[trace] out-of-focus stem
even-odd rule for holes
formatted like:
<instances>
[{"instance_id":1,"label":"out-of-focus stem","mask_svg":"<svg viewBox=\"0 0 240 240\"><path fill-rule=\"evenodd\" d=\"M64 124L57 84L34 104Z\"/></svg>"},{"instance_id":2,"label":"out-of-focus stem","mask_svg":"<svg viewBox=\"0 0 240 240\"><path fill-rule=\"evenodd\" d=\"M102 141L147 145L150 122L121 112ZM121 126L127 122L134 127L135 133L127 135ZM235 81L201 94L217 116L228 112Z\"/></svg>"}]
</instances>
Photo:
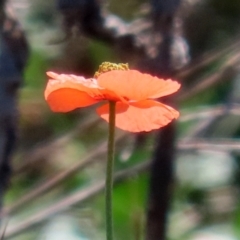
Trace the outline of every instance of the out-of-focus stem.
<instances>
[{"instance_id":1,"label":"out-of-focus stem","mask_svg":"<svg viewBox=\"0 0 240 240\"><path fill-rule=\"evenodd\" d=\"M109 125L108 146L108 157L107 161L106 180L106 239L109 240L113 240L113 226L112 207L112 196L113 178L114 158L114 152L115 146L114 146L115 126L115 102L111 101L109 101Z\"/></svg>"}]
</instances>

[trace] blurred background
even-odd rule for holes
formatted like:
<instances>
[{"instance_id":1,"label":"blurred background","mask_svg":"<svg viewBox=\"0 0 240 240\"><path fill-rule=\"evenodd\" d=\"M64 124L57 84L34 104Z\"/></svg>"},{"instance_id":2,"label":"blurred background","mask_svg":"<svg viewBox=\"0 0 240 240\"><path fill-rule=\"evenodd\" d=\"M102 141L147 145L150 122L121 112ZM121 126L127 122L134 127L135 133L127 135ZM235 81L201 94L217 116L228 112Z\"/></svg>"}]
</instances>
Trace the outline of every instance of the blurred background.
<instances>
[{"instance_id":1,"label":"blurred background","mask_svg":"<svg viewBox=\"0 0 240 240\"><path fill-rule=\"evenodd\" d=\"M131 69L137 69L159 77L177 79L182 85L180 93L161 100L181 110L180 118L163 129L146 134L133 134L117 130L114 196L114 217L115 239L154 240L240 240L240 139L240 0L234 0L99 0L0 0L0 177L1 233L5 239L22 240L105 240L104 188L107 129L108 125L95 114L96 106L81 109L65 114L51 112L44 99L43 94L47 80L45 72L49 70L92 77L100 64L104 61L129 63Z\"/></svg>"}]
</instances>

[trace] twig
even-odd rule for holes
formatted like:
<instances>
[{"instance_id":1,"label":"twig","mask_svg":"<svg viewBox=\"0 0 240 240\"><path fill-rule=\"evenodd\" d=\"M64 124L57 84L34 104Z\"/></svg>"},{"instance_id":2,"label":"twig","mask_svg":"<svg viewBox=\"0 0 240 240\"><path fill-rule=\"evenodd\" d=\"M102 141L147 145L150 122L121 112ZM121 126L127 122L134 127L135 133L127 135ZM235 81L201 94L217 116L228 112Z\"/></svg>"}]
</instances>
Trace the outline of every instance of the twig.
<instances>
[{"instance_id":1,"label":"twig","mask_svg":"<svg viewBox=\"0 0 240 240\"><path fill-rule=\"evenodd\" d=\"M102 180L85 189L81 190L78 192L70 196L64 198L60 201L45 209L40 211L39 212L18 224L14 224L14 226L8 228L5 235L5 239L15 236L28 229L33 227L42 222L48 219L52 216L56 214L60 213L68 209L72 206L78 204L78 205L91 198L97 195L98 193L103 191L105 187L105 180ZM147 161L137 165L131 168L118 172L114 177L114 183L118 183L123 181L135 175L147 170L151 163Z\"/></svg>"},{"instance_id":2,"label":"twig","mask_svg":"<svg viewBox=\"0 0 240 240\"><path fill-rule=\"evenodd\" d=\"M201 110L195 108L195 112L187 114L182 113L182 117L180 117L180 122L184 122L194 120L201 120L194 124L195 125L189 128L191 129L187 131L185 135L189 138L187 139L193 138L193 139L199 136L199 134L203 133L205 129L209 126L220 117L222 117L229 114L236 115L240 115L240 105L238 104L234 104L233 106L221 105L213 106L206 108L206 106L203 110L201 106Z\"/></svg>"},{"instance_id":3,"label":"twig","mask_svg":"<svg viewBox=\"0 0 240 240\"><path fill-rule=\"evenodd\" d=\"M216 117L221 115L226 112L232 114L236 115L240 115L240 106L239 104L235 104L227 108L226 105L220 104L218 105L216 105L208 107L204 107L194 108L194 111L196 112L186 113L182 112L182 114L179 119L180 122L185 122L198 119L203 119L208 118L212 116Z\"/></svg>"},{"instance_id":4,"label":"twig","mask_svg":"<svg viewBox=\"0 0 240 240\"><path fill-rule=\"evenodd\" d=\"M8 224L8 222L6 222L3 228L3 230L0 237L0 240L4 240L5 239L5 235Z\"/></svg>"},{"instance_id":5,"label":"twig","mask_svg":"<svg viewBox=\"0 0 240 240\"><path fill-rule=\"evenodd\" d=\"M240 152L240 141L236 140L223 139L221 140L214 141L202 139L196 139L190 138L192 139L185 138L187 139L182 139L182 140L178 142L177 146L179 150L202 150L202 149L206 150L217 151L221 151L221 152L225 151L230 152L228 151L235 152Z\"/></svg>"},{"instance_id":6,"label":"twig","mask_svg":"<svg viewBox=\"0 0 240 240\"><path fill-rule=\"evenodd\" d=\"M106 141L97 147L95 147L91 151L90 150L88 155L80 161L75 164L68 169L61 172L55 176L50 179L45 181L45 183L44 183L38 187L36 187L28 193L26 194L12 205L8 207L5 208L0 216L1 216L1 218L5 216L13 213L17 211L19 208L35 199L39 196L46 192L55 187L71 176L72 176L89 165L99 160L100 159L96 158L105 153L106 153L107 147L107 143ZM119 141L128 135L126 133L122 133L117 136L116 141Z\"/></svg>"},{"instance_id":7,"label":"twig","mask_svg":"<svg viewBox=\"0 0 240 240\"><path fill-rule=\"evenodd\" d=\"M96 157L106 152L107 143L106 142L97 147L90 151L89 150L90 154L85 157L79 162L74 165L70 168L60 173L48 180L44 183L38 187L36 187L17 201L12 205L4 209L4 215L9 214L16 212L19 208L28 203L42 194L45 193L54 187L58 185L70 176L80 171L84 168L93 163L97 160ZM197 113L192 114L192 113L184 115L180 118L180 121L187 121L198 118L202 118L202 117L206 118L210 116L218 116L222 114L226 109L224 105L218 105L220 106L213 107L209 109L205 109L201 111L197 111ZM181 141L179 145L180 149L191 149L200 145L194 144L188 145L185 141ZM240 107L237 106L230 109L229 108L229 112L235 114L240 114ZM117 141L121 140L126 135L122 135L118 137ZM201 147L205 146L201 141Z\"/></svg>"},{"instance_id":8,"label":"twig","mask_svg":"<svg viewBox=\"0 0 240 240\"><path fill-rule=\"evenodd\" d=\"M93 163L98 159L94 158L106 152L107 143L106 142L97 147L90 151L89 150L90 154L85 157L79 162L74 165L70 168L60 173L48 180L44 183L38 187L36 187L17 201L12 205L4 209L4 215L9 214L16 212L19 208L28 203L42 194L45 193L54 187L58 185L70 176L80 171L84 168ZM187 121L198 118L202 118L202 117L206 118L210 116L218 116L222 114L226 109L224 105L218 105L220 106L213 107L209 109L205 109L201 111L197 111L197 113L192 113L184 115L180 118L180 121ZM196 148L200 146L203 148L207 147L201 141L200 145L192 143L190 146L186 141L181 141L179 145L180 149L192 149ZM228 109L230 113L236 114L240 115L240 107L236 106ZM117 141L121 140L125 135L119 136Z\"/></svg>"},{"instance_id":9,"label":"twig","mask_svg":"<svg viewBox=\"0 0 240 240\"><path fill-rule=\"evenodd\" d=\"M205 53L201 56L194 60L187 66L176 73L176 79L183 79L189 76L200 69L205 67L215 61L221 58L230 53L232 54L234 52L238 49L240 44L239 39L240 38L239 33L236 38L233 40L224 44L224 45Z\"/></svg>"},{"instance_id":10,"label":"twig","mask_svg":"<svg viewBox=\"0 0 240 240\"><path fill-rule=\"evenodd\" d=\"M198 80L198 83L192 87L188 89L186 89L178 96L177 100L179 101L183 101L192 97L204 90L218 83L225 78L225 77L229 72L230 70L232 73L233 69L233 65L236 65L240 60L240 54L238 51L236 54L232 56L225 62L224 67L223 69L208 76Z\"/></svg>"},{"instance_id":11,"label":"twig","mask_svg":"<svg viewBox=\"0 0 240 240\"><path fill-rule=\"evenodd\" d=\"M80 130L85 131L83 130L93 126L95 126L101 120L97 119L91 119L93 120L86 119L84 122L80 122L77 126L70 131L64 134L46 142L37 145L37 146L23 154L21 158L24 159L23 163L20 165L15 167L13 171L15 175L25 171L29 166L29 165L34 164L39 160L45 158L48 154L53 152L53 150L58 149L62 146L68 142L80 133Z\"/></svg>"},{"instance_id":12,"label":"twig","mask_svg":"<svg viewBox=\"0 0 240 240\"><path fill-rule=\"evenodd\" d=\"M15 167L14 171L15 175L27 169L29 165L34 163L38 160L45 156L54 149L60 147L64 144L72 139L79 131L75 129L68 133L54 139L48 142L44 142L33 149L24 154L23 159L29 159L21 162L25 162L19 166ZM229 67L224 67L224 69L217 73L215 73L207 77L205 77L198 81L199 83L193 87L189 89L185 89L179 96L177 100L179 101L183 101L190 98L195 95L213 85L221 81ZM236 64L239 61L240 55L238 52L235 55L230 57L226 62L227 66ZM83 129L90 125L93 125L100 121L95 119L89 123L89 120L87 120L83 123L80 123L77 128ZM182 78L183 74L186 78L186 73L179 72L176 77ZM211 60L215 59L215 57L211 58L211 53L208 59L207 57L207 62ZM200 62L198 68L206 63L200 61ZM237 43L234 43L234 47L235 45Z\"/></svg>"}]
</instances>

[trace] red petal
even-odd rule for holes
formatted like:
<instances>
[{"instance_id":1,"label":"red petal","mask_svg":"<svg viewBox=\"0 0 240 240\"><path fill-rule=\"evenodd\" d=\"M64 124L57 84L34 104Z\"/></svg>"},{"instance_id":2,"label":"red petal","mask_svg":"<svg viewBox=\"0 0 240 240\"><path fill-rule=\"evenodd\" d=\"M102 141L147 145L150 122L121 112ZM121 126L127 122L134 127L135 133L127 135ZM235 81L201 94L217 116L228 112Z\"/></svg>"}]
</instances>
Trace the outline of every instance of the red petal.
<instances>
[{"instance_id":1,"label":"red petal","mask_svg":"<svg viewBox=\"0 0 240 240\"><path fill-rule=\"evenodd\" d=\"M169 106L165 105L153 100L145 100L140 102L132 103L130 105L120 102L116 102L116 126L121 129L132 132L140 132L145 131L147 132L156 129L160 128L166 125L174 119L178 118L179 112ZM102 106L97 109L97 113L104 119L108 122L109 116L109 105L107 104Z\"/></svg>"},{"instance_id":2,"label":"red petal","mask_svg":"<svg viewBox=\"0 0 240 240\"><path fill-rule=\"evenodd\" d=\"M100 90L94 84L91 79L86 79L82 77L74 76L76 75L57 74L53 72L48 72L46 74L54 79L49 80L45 90L45 98L53 112L67 112L73 110L77 108L84 107L94 104L98 102L98 100L95 100L95 97L101 95Z\"/></svg>"},{"instance_id":3,"label":"red petal","mask_svg":"<svg viewBox=\"0 0 240 240\"><path fill-rule=\"evenodd\" d=\"M134 70L120 71L122 70L114 70L109 72L101 74L98 79L99 86L114 92L118 95L126 98L130 100L138 100L136 101L144 100L150 98L157 98L171 94L175 92L180 88L180 84L178 82L170 80L171 79L165 80L161 79L152 76L148 74L143 74L138 71Z\"/></svg>"},{"instance_id":4,"label":"red petal","mask_svg":"<svg viewBox=\"0 0 240 240\"><path fill-rule=\"evenodd\" d=\"M97 83L96 79L85 79L84 77L68 74L59 74L52 72L47 72L47 75L53 79L50 79L47 85L45 92L45 98L47 98L48 94L53 91L58 89L67 88L75 89L81 91L85 92L93 98L100 98L102 94L101 91L98 86Z\"/></svg>"},{"instance_id":5,"label":"red petal","mask_svg":"<svg viewBox=\"0 0 240 240\"><path fill-rule=\"evenodd\" d=\"M46 99L52 111L57 112L68 112L73 110L77 108L84 107L97 103L97 102L99 102L92 98L86 93L75 89L67 88L63 88L50 92L46 98Z\"/></svg>"}]
</instances>

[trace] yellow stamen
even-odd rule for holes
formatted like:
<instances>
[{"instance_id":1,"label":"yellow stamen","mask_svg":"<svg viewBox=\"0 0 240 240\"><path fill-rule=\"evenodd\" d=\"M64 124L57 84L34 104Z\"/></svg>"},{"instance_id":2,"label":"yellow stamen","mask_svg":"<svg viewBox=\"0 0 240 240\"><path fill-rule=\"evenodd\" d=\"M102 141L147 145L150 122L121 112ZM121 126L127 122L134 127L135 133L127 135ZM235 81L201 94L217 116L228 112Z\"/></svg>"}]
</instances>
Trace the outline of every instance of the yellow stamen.
<instances>
[{"instance_id":1,"label":"yellow stamen","mask_svg":"<svg viewBox=\"0 0 240 240\"><path fill-rule=\"evenodd\" d=\"M114 70L129 70L128 63L124 64L125 63L119 63L119 64L107 62L103 62L99 67L98 71L94 74L94 78L100 77L99 76L103 73L104 73Z\"/></svg>"}]
</instances>

